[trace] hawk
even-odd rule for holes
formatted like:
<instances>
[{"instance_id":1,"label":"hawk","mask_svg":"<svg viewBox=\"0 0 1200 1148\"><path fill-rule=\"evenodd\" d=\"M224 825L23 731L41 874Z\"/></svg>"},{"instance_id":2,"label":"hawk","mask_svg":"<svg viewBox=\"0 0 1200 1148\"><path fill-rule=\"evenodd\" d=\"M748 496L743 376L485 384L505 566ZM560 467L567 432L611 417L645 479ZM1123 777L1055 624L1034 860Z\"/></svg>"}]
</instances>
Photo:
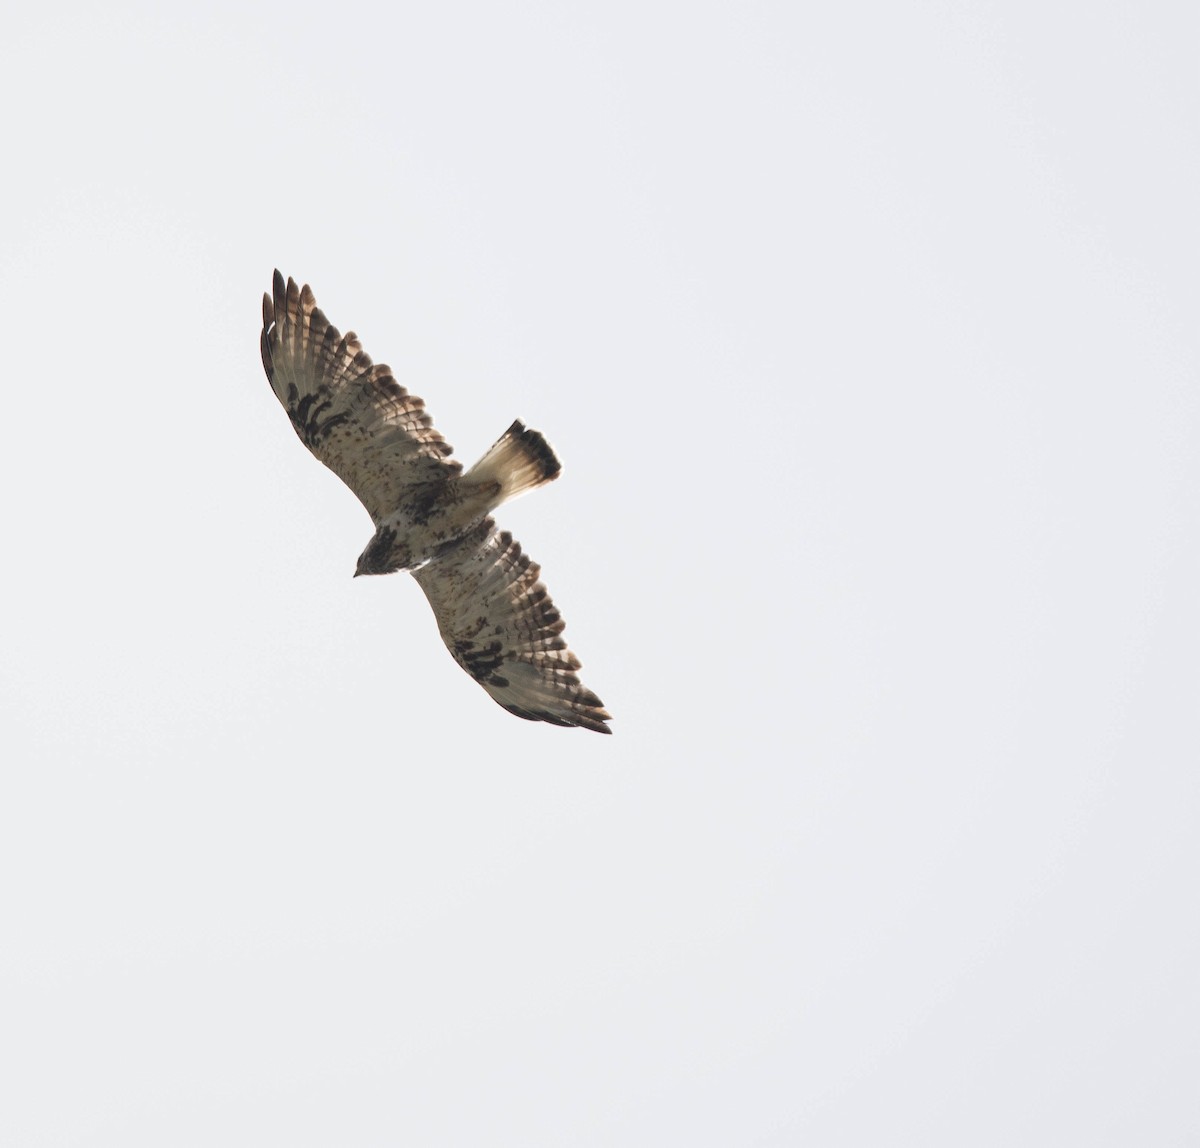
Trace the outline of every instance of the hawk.
<instances>
[{"instance_id":1,"label":"hawk","mask_svg":"<svg viewBox=\"0 0 1200 1148\"><path fill-rule=\"evenodd\" d=\"M584 687L576 674L581 664L562 639L564 623L538 576L540 570L508 532L498 532L491 515L503 502L557 478L562 465L542 435L516 420L474 466L464 472L418 398L399 385L386 365L374 363L352 331L342 335L323 315L308 284L301 287L275 270L272 294L264 294L261 351L267 377L301 441L354 492L374 521L375 532L358 559L355 576L411 572L431 604L443 640L457 663L502 707L520 718L608 733L610 716L595 693Z\"/></svg>"}]
</instances>

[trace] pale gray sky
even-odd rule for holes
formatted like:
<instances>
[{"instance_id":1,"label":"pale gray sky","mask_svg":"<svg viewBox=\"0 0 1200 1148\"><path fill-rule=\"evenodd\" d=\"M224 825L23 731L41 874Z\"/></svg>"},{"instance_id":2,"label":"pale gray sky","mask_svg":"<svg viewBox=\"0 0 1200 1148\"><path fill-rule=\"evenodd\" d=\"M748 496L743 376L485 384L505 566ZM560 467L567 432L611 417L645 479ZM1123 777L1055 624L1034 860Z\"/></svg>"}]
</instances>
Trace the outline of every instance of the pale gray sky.
<instances>
[{"instance_id":1,"label":"pale gray sky","mask_svg":"<svg viewBox=\"0 0 1200 1148\"><path fill-rule=\"evenodd\" d=\"M5 601L0 649L0 1143L26 1146L649 1145L1194 1145L1200 1135L1199 773L1200 387L1200 17L1185 3L605 3L154 6L117 2L8 12L0 52L3 240ZM460 458L472 462L517 415L545 432L565 464L562 479L499 515L542 566L591 685L614 713L612 739L512 719L455 667L411 578L350 579L371 524L353 497L298 444L261 371L259 302L274 267L312 284L326 313L423 398Z\"/></svg>"}]
</instances>

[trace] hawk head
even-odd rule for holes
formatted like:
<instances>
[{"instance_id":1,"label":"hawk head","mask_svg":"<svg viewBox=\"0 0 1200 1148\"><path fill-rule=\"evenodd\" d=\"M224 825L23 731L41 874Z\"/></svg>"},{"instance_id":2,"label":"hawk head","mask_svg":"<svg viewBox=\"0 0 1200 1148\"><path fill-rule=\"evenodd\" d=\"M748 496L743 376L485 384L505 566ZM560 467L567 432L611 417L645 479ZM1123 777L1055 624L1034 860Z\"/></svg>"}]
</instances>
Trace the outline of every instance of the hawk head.
<instances>
[{"instance_id":1,"label":"hawk head","mask_svg":"<svg viewBox=\"0 0 1200 1148\"><path fill-rule=\"evenodd\" d=\"M396 543L396 533L394 529L381 527L373 537L358 559L354 576L391 574L409 568L411 564L411 556L405 546Z\"/></svg>"}]
</instances>

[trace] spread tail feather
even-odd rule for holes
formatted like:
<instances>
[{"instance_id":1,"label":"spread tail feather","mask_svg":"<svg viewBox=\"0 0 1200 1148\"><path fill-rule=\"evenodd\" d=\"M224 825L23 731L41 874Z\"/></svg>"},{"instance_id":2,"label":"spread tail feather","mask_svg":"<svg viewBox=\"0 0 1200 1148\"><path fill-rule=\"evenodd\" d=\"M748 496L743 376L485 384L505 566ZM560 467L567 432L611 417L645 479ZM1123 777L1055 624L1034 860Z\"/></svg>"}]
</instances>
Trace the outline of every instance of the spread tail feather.
<instances>
[{"instance_id":1,"label":"spread tail feather","mask_svg":"<svg viewBox=\"0 0 1200 1148\"><path fill-rule=\"evenodd\" d=\"M538 431L527 428L520 420L516 420L493 446L464 476L464 481L482 486L494 485L499 487L499 494L489 504L494 507L523 493L553 480L561 472L561 465L550 446Z\"/></svg>"}]
</instances>

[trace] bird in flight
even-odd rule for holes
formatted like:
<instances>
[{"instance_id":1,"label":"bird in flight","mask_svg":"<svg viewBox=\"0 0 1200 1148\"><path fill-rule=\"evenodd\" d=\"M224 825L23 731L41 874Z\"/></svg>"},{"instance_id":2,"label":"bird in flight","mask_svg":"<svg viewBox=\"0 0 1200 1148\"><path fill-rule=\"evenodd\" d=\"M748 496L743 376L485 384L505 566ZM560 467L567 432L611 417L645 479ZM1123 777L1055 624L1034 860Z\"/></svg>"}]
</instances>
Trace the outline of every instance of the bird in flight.
<instances>
[{"instance_id":1,"label":"bird in flight","mask_svg":"<svg viewBox=\"0 0 1200 1148\"><path fill-rule=\"evenodd\" d=\"M264 294L261 351L266 376L303 444L353 491L372 518L376 531L359 557L355 576L410 572L432 605L442 639L457 663L501 706L519 718L610 733L609 716L596 694L582 685L576 672L581 664L562 639L563 621L538 576L540 570L508 532L498 532L491 515L503 502L557 478L562 467L543 435L516 420L478 462L465 472L425 411L423 401L398 384L388 366L374 363L352 331L342 336L317 306L312 290L276 272L271 293Z\"/></svg>"}]
</instances>

